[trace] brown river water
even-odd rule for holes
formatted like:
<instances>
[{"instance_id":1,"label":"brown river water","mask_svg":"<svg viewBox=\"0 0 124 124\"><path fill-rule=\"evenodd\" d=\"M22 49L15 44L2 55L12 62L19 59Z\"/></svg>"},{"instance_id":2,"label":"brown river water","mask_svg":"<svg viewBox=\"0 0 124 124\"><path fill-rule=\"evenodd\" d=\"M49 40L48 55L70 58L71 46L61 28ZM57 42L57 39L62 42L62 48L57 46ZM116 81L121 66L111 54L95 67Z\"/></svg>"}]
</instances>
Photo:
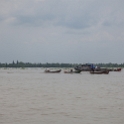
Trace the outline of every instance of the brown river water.
<instances>
[{"instance_id":1,"label":"brown river water","mask_svg":"<svg viewBox=\"0 0 124 124\"><path fill-rule=\"evenodd\" d=\"M48 74L44 73L44 69L40 68L28 68L26 69L0 69L0 124L124 124L124 69L120 72L110 72L107 76L106 74L98 75L93 75L88 72L83 72L80 74L63 74L64 68L61 73L57 74Z\"/></svg>"}]
</instances>

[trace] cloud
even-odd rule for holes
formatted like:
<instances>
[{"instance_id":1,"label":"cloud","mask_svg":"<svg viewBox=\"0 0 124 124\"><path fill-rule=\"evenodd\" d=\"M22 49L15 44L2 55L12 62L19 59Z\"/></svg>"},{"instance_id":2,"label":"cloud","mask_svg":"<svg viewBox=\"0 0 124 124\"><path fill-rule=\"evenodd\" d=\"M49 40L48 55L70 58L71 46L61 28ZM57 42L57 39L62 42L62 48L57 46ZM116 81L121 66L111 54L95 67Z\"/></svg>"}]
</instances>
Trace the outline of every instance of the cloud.
<instances>
[{"instance_id":1,"label":"cloud","mask_svg":"<svg viewBox=\"0 0 124 124\"><path fill-rule=\"evenodd\" d=\"M10 52L11 54L9 59L12 58L11 62L14 57L27 60L32 60L37 58L37 61L41 61L41 59L48 62L53 60L57 61L61 60L62 61L70 61L68 62L74 61L76 62L89 61L94 58L94 61L102 60L108 58L104 61L109 61L110 56L112 51L112 49L117 49L114 47L120 48L121 53L118 51L114 52L116 61L117 56L121 55L123 49L118 45L124 46L124 15L123 17L124 7L123 9L124 1L122 0L106 0L102 1L98 0L17 0L1 0L0 3L0 40L1 44L0 48L0 57L2 57L4 61L4 57L3 53L6 53L6 61ZM13 53L16 51L19 55ZM122 61L122 56L119 61ZM42 57L36 57L37 55L40 56ZM111 53L110 55L108 54L106 53Z\"/></svg>"},{"instance_id":2,"label":"cloud","mask_svg":"<svg viewBox=\"0 0 124 124\"><path fill-rule=\"evenodd\" d=\"M43 26L50 26L48 25L59 26L64 27L72 29L84 29L89 28L95 25L97 26L102 20L102 25L105 26L111 26L117 23L119 24L122 23L120 20L124 19L124 17L120 17L122 15L116 15L118 14L122 11L123 13L123 10L116 10L119 8L115 5L121 6L119 2L115 1L109 1L87 0L89 1L83 0L76 0L78 1L70 0L67 1L63 0L59 0L61 1L55 0L29 0L25 0L19 1L12 0L8 1L2 1L1 9L1 18L3 17L4 20L8 20L13 18L12 24L18 25ZM119 16L117 19L116 16Z\"/></svg>"},{"instance_id":3,"label":"cloud","mask_svg":"<svg viewBox=\"0 0 124 124\"><path fill-rule=\"evenodd\" d=\"M83 7L78 3L82 3L81 0L75 1L71 1L69 0L68 2L64 0L59 2L55 0L51 1L50 0L38 1L32 0L29 2L28 0L20 2L19 0L18 2L13 0L5 2L3 2L3 4L4 6L0 9L2 10L0 15L6 20L8 20L11 18L15 18L15 22L13 19L13 23L18 24L24 24L24 25L28 23L34 26L34 25L38 26L37 25L47 24L46 23L58 26L64 26L68 28L74 28L78 29L85 28L90 26L91 19L90 15L85 13Z\"/></svg>"}]
</instances>

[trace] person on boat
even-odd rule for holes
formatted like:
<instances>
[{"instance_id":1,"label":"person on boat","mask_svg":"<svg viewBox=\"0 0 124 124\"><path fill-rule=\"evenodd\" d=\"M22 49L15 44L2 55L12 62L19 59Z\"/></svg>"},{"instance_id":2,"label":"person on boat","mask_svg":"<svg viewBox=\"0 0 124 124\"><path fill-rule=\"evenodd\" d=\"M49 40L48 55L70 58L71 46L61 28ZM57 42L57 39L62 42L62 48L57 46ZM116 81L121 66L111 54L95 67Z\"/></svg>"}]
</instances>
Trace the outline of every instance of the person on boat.
<instances>
[{"instance_id":1,"label":"person on boat","mask_svg":"<svg viewBox=\"0 0 124 124\"><path fill-rule=\"evenodd\" d=\"M91 64L91 71L95 72L94 71L95 69L93 64Z\"/></svg>"}]
</instances>

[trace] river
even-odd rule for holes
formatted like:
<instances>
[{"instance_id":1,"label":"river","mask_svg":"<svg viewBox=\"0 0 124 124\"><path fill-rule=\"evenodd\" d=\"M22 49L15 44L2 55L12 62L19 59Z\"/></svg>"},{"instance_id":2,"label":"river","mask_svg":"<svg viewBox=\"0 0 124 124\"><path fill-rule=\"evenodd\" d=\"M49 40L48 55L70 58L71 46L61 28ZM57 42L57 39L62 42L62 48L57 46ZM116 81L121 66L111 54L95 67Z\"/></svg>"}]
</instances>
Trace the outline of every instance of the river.
<instances>
[{"instance_id":1,"label":"river","mask_svg":"<svg viewBox=\"0 0 124 124\"><path fill-rule=\"evenodd\" d=\"M2 68L0 70L0 124L123 124L124 122L124 69L120 72L111 72L107 75L105 74L97 75L93 75L88 72L81 72L81 74L64 74L64 68L61 73L57 74L48 74L44 73L44 68L32 68L20 69L22 68L14 69L10 68L6 69Z\"/></svg>"}]
</instances>

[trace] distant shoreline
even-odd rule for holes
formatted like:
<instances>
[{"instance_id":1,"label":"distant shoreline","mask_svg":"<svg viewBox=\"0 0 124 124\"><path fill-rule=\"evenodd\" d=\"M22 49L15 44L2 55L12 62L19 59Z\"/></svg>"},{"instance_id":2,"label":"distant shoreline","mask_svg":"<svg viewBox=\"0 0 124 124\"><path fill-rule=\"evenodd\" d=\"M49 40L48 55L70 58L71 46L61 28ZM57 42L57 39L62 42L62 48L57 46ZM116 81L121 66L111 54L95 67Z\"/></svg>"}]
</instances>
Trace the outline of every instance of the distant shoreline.
<instances>
[{"instance_id":1,"label":"distant shoreline","mask_svg":"<svg viewBox=\"0 0 124 124\"><path fill-rule=\"evenodd\" d=\"M20 61L14 62L14 61L11 63L0 63L0 68L4 67L8 68L6 67L15 68L21 68L19 67L24 68L31 67L29 68L38 67L43 67L47 68L52 67L59 67L63 68L68 67L74 67L78 65L81 65L81 63L74 64L68 63L37 63L23 62L18 62ZM124 67L124 63L120 64L114 63L93 63L93 64L98 66L101 67L107 67L111 68L118 67L122 67L123 68Z\"/></svg>"}]
</instances>

